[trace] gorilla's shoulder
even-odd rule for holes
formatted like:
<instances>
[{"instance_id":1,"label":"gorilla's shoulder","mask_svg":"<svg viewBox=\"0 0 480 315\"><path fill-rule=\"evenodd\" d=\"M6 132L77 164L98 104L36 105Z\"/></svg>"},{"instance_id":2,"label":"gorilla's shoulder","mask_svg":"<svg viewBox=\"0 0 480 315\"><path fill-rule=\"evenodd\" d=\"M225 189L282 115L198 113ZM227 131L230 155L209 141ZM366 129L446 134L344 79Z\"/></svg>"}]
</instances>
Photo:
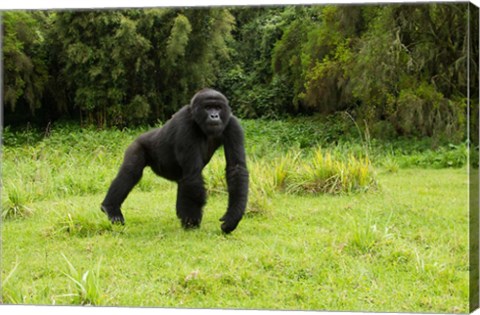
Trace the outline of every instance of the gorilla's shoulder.
<instances>
[{"instance_id":1,"label":"gorilla's shoulder","mask_svg":"<svg viewBox=\"0 0 480 315\"><path fill-rule=\"evenodd\" d=\"M241 125L240 121L237 117L232 114L229 119L228 123L226 127L226 130L230 130L241 131L243 132L243 129Z\"/></svg>"},{"instance_id":2,"label":"gorilla's shoulder","mask_svg":"<svg viewBox=\"0 0 480 315\"><path fill-rule=\"evenodd\" d=\"M172 120L185 119L191 118L190 107L190 105L184 105L183 107L179 109L176 113L174 113L171 117L167 122L167 123Z\"/></svg>"}]
</instances>

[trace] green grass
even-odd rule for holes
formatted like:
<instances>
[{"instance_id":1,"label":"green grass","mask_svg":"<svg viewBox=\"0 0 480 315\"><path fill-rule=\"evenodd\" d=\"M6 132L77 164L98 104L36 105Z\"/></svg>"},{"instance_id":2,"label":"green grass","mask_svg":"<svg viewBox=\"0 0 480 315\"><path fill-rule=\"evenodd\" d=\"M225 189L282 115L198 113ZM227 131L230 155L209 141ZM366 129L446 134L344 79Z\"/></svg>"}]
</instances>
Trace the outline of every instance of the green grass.
<instances>
[{"instance_id":1,"label":"green grass","mask_svg":"<svg viewBox=\"0 0 480 315\"><path fill-rule=\"evenodd\" d=\"M388 163L373 152L365 152L352 145L342 144L335 147L318 141L310 147L295 145L295 139L289 140L294 149L271 145L267 156L261 157L271 139L248 128L257 122L246 122L246 133L258 138L255 145L247 140L251 185L248 213L232 235L222 235L219 220L226 208L227 200L222 177L224 168L223 155L219 152L205 171L209 196L201 229L189 231L182 230L175 214L175 185L156 177L149 170L123 205L126 226L112 226L99 208L109 183L117 171L125 147L140 131L108 131L54 129L48 140L8 133L3 159L3 197L2 265L2 303L186 307L403 312L435 312L464 313L468 311L468 176L465 168L406 168L400 155L390 154ZM344 182L358 188L334 190L307 190L320 178L341 178L342 171L355 176ZM356 179L368 178L364 185L354 184ZM258 130L270 131L267 125L260 124ZM298 190L299 183L309 184ZM419 156L428 156L418 151Z\"/></svg>"}]
</instances>

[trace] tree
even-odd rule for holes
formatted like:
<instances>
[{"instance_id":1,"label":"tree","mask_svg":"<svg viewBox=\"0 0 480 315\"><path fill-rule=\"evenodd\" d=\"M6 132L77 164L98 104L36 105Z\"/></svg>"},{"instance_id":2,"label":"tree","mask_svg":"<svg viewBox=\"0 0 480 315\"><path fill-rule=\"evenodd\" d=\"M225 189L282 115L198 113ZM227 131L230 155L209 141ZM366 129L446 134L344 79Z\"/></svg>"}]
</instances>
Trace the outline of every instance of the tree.
<instances>
[{"instance_id":1,"label":"tree","mask_svg":"<svg viewBox=\"0 0 480 315\"><path fill-rule=\"evenodd\" d=\"M111 124L123 123L136 118L145 118L149 112L149 108L136 84L139 77L140 66L150 48L150 43L136 31L136 22L135 18L139 13L135 10L128 11L83 11L73 12L65 11L57 13L52 34L55 42L60 43L58 59L61 76L65 78L65 89L72 90L74 106L87 115L88 121L104 126L109 119Z\"/></svg>"},{"instance_id":2,"label":"tree","mask_svg":"<svg viewBox=\"0 0 480 315\"><path fill-rule=\"evenodd\" d=\"M218 69L218 58L228 58L225 41L230 35L233 19L226 9L210 9L186 10L166 8L167 9L125 10L65 11L57 13L52 37L59 46L58 62L59 76L65 79L64 89L72 92L74 104L87 118L89 122L95 122L99 125L121 125L143 121L167 118L188 101L190 96L199 89L214 83Z\"/></svg>"},{"instance_id":3,"label":"tree","mask_svg":"<svg viewBox=\"0 0 480 315\"><path fill-rule=\"evenodd\" d=\"M225 92L229 97L237 115L250 118L265 117L274 118L286 113L287 105L291 103L292 95L292 90L287 86L287 82L279 76L274 76L271 66L273 49L276 42L282 37L282 25L293 16L285 11L290 11L291 7L251 7L249 8L234 8L230 10L236 21L236 27L233 31L233 40L227 42L232 57L221 65L222 71L217 82L217 88Z\"/></svg>"},{"instance_id":4,"label":"tree","mask_svg":"<svg viewBox=\"0 0 480 315\"><path fill-rule=\"evenodd\" d=\"M405 5L390 5L378 11L367 30L362 36L355 62L350 73L353 94L361 105L358 112L369 112L364 118L372 122L384 118L394 127L397 134L428 136L438 138L460 139L465 136L464 130L466 110L467 76L467 4L451 4Z\"/></svg>"},{"instance_id":5,"label":"tree","mask_svg":"<svg viewBox=\"0 0 480 315\"><path fill-rule=\"evenodd\" d=\"M3 98L5 103L10 111L14 112L17 106L21 106L24 112L25 108L33 115L37 109L42 106L41 100L44 91L48 76L48 70L45 63L45 52L42 46L44 39L43 28L45 21L45 17L41 12L13 11L6 11L3 15L4 38L3 43L4 67L4 81Z\"/></svg>"}]
</instances>

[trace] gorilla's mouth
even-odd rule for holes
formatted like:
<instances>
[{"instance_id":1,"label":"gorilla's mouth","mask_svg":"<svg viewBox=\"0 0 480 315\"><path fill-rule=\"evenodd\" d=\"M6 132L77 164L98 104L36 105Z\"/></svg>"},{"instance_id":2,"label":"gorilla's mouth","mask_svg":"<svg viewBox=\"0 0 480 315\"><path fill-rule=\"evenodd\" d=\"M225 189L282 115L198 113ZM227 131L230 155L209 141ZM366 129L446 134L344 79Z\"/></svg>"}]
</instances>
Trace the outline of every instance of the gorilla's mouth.
<instances>
[{"instance_id":1,"label":"gorilla's mouth","mask_svg":"<svg viewBox=\"0 0 480 315\"><path fill-rule=\"evenodd\" d=\"M220 134L223 130L223 128L222 123L211 122L211 123L206 124L206 132L209 134L215 135Z\"/></svg>"},{"instance_id":2,"label":"gorilla's mouth","mask_svg":"<svg viewBox=\"0 0 480 315\"><path fill-rule=\"evenodd\" d=\"M217 128L221 126L223 124L220 122L210 122L206 124L208 125L207 126L211 128Z\"/></svg>"}]
</instances>

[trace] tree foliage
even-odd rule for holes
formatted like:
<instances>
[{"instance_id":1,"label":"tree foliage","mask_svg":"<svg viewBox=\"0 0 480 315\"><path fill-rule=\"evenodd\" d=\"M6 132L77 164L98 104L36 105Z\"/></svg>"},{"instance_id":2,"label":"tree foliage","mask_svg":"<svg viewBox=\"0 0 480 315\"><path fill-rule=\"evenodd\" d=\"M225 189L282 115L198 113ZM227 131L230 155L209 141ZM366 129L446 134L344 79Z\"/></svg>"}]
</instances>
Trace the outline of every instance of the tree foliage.
<instances>
[{"instance_id":1,"label":"tree foliage","mask_svg":"<svg viewBox=\"0 0 480 315\"><path fill-rule=\"evenodd\" d=\"M467 92L467 57L476 55L473 49L479 45L468 45L468 28L469 6L463 3L455 4L365 6L336 6L312 7L302 19L296 19L286 27L281 39L276 45L274 52L274 68L277 75L285 75L293 80L289 85L295 90L292 106L296 109L327 113L348 110L374 128L392 128L396 134L426 136L459 140L464 136ZM470 30L478 36L478 24ZM472 16L478 20L478 9Z\"/></svg>"},{"instance_id":2,"label":"tree foliage","mask_svg":"<svg viewBox=\"0 0 480 315\"><path fill-rule=\"evenodd\" d=\"M41 107L41 100L47 79L48 74L45 61L45 52L43 44L44 40L42 27L44 22L44 17L42 13L34 12L13 11L3 13L3 21L4 35L3 45L4 67L4 86L3 95L4 103L11 111L15 111L18 104L24 105L20 110L25 111L26 108L33 114L35 110Z\"/></svg>"},{"instance_id":3,"label":"tree foliage","mask_svg":"<svg viewBox=\"0 0 480 315\"><path fill-rule=\"evenodd\" d=\"M199 10L150 9L142 10L85 11L79 12L56 12L55 24L51 35L60 46L57 60L60 71L59 75L65 78L65 90L74 91L73 98L74 106L87 116L87 121L93 121L102 126L108 124L120 125L128 123L144 121L150 118L163 119L183 105L194 90L212 83L215 79L215 64L218 58L224 56L225 43L221 40L231 32L228 27L232 20L225 10ZM209 41L212 37L216 38L214 42Z\"/></svg>"},{"instance_id":4,"label":"tree foliage","mask_svg":"<svg viewBox=\"0 0 480 315\"><path fill-rule=\"evenodd\" d=\"M161 8L143 9L64 11L25 11L5 12L3 16L5 73L4 94L7 122L22 122L21 115L26 109L30 114L22 121L40 118L49 120L61 117L71 117L100 126L134 124L167 119L199 89L208 86L220 89L228 96L237 115L252 118L319 113L325 115L347 110L358 120L366 124L373 132L412 136L425 136L458 140L465 137L465 117L468 93L478 99L478 69L478 9L466 3L432 3L352 6L344 5L309 5L266 7Z\"/></svg>"}]
</instances>

